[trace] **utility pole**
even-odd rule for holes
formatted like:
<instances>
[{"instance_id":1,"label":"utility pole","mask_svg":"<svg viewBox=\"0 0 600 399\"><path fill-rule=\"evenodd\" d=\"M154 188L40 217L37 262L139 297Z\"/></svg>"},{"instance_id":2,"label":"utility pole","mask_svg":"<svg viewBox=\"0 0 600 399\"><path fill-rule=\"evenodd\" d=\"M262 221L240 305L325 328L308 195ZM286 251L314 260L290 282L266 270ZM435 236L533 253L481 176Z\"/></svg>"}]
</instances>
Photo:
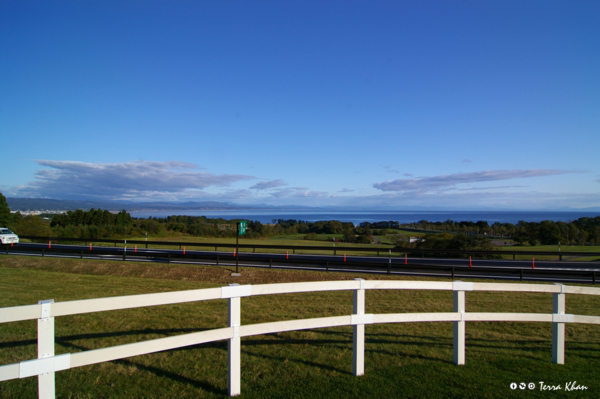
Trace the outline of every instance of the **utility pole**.
<instances>
[{"instance_id":1,"label":"utility pole","mask_svg":"<svg viewBox=\"0 0 600 399\"><path fill-rule=\"evenodd\" d=\"M240 222L237 222L236 225L236 249L235 253L236 261L236 273L239 273L239 269L238 262L239 254L238 250L239 242L239 238Z\"/></svg>"},{"instance_id":2,"label":"utility pole","mask_svg":"<svg viewBox=\"0 0 600 399\"><path fill-rule=\"evenodd\" d=\"M239 274L239 267L238 263L239 257L239 236L242 235L246 234L247 226L247 221L241 221L236 223L236 249L235 253L236 263L236 274L240 275Z\"/></svg>"}]
</instances>

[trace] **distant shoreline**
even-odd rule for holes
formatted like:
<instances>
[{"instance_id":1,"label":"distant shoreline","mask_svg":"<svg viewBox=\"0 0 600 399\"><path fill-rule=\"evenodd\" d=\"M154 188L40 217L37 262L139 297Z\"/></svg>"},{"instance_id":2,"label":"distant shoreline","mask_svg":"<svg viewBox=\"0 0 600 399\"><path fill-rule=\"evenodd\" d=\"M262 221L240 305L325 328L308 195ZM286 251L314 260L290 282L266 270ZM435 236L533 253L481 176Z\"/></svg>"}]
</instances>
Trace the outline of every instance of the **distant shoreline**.
<instances>
[{"instance_id":1,"label":"distant shoreline","mask_svg":"<svg viewBox=\"0 0 600 399\"><path fill-rule=\"evenodd\" d=\"M433 222L442 222L450 219L456 221L487 221L490 225L496 222L517 224L521 219L527 222L539 222L547 220L568 222L583 217L593 217L600 216L600 212L553 211L370 211L338 211L307 211L252 209L254 210L192 210L184 211L178 210L168 211L164 210L154 211L137 211L129 212L133 217L140 218L178 216L203 216L214 219L220 218L225 219L245 219L267 223L271 223L273 219L289 219L302 220L310 222L336 220L343 222L351 222L357 225L363 222L397 221L401 223L413 223L422 220Z\"/></svg>"}]
</instances>

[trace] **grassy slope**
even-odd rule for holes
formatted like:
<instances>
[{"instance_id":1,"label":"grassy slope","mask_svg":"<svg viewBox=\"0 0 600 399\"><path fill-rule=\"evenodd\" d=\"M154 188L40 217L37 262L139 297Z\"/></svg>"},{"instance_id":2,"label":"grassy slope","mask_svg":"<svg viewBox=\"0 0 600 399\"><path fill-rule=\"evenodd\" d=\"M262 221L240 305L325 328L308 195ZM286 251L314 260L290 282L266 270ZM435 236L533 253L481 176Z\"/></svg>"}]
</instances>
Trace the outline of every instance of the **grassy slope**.
<instances>
[{"instance_id":1,"label":"grassy slope","mask_svg":"<svg viewBox=\"0 0 600 399\"><path fill-rule=\"evenodd\" d=\"M589 387L584 396L595 397L600 389L596 374L600 368L600 326L567 325L566 365L551 365L551 326L546 323L467 323L467 361L465 366L452 365L452 323L410 323L367 326L365 376L356 378L351 375L352 353L352 329L348 327L293 332L251 337L242 340L242 394L246 398L315 397L500 397L521 395L508 389L511 382L544 382L556 385L575 380ZM58 301L222 286L233 280L227 268L185 267L112 262L2 256L0 260L0 307L35 303L39 300L53 298ZM227 386L226 368L227 346L224 341L210 344L90 366L57 373L57 396L79 398L94 397L225 397ZM57 354L80 351L225 326L227 319L226 300L60 317L56 320ZM352 310L352 292L326 292L242 298L242 324L292 319L350 314ZM366 312L373 313L417 312L452 311L452 293L431 291L368 291ZM467 293L467 311L551 312L551 294L484 293ZM35 321L0 324L0 365L35 358ZM335 279L352 279L354 275L245 269L239 283L265 283ZM30 378L0 383L0 397L35 397L36 379ZM569 295L567 301L567 313L600 315L599 297ZM557 394L537 391L523 392L529 397L553 397Z\"/></svg>"}]
</instances>

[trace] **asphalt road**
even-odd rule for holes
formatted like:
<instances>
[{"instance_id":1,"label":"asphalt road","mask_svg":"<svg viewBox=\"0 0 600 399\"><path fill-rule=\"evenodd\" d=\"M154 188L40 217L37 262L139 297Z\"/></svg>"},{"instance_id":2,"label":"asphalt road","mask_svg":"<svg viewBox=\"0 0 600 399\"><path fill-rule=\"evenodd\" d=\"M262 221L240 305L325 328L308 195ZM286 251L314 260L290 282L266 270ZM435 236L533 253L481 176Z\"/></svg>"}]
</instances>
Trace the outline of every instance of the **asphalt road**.
<instances>
[{"instance_id":1,"label":"asphalt road","mask_svg":"<svg viewBox=\"0 0 600 399\"><path fill-rule=\"evenodd\" d=\"M486 260L472 259L470 268L468 259L362 257L338 255L276 254L266 253L248 253L244 252L239 254L239 267L254 267L362 273L404 275L413 275L464 278L486 278L531 281L576 282L592 283L596 280L595 272L600 272L600 262L538 261ZM155 262L168 262L182 264L193 264L216 265L235 268L235 259L232 252L196 251L182 250L109 247L93 246L91 252L89 246L52 244L49 250L47 244L21 243L13 247L8 247L9 253L33 256L41 256L44 249L44 256L92 259L101 259Z\"/></svg>"}]
</instances>

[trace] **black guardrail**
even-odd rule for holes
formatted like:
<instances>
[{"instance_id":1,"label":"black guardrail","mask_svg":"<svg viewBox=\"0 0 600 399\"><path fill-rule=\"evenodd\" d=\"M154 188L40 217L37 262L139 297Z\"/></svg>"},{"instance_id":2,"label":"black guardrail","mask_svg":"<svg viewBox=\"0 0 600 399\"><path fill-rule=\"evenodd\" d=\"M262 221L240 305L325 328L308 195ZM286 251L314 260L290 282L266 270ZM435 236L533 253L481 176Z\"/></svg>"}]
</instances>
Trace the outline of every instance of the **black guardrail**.
<instances>
[{"instance_id":1,"label":"black guardrail","mask_svg":"<svg viewBox=\"0 0 600 399\"><path fill-rule=\"evenodd\" d=\"M416 264L404 264L405 260L397 258L392 262L383 258L366 262L344 257L344 260L299 259L282 254L259 254L207 253L202 254L179 251L141 250L137 251L133 249L105 247L96 247L91 249L57 246L41 247L21 246L17 244L13 246L7 245L2 245L4 254L31 252L40 252L42 257L48 254L58 255L63 254L78 255L82 258L89 255L98 256L112 256L124 261L129 260L141 259L165 262L198 260L214 262L217 266L223 262L235 262L237 257L239 262L250 262L256 266L269 267L301 267L297 264L307 265L327 271L346 270L361 270L385 272L389 274L393 272L402 272L406 273L424 271L431 271L433 275L454 278L457 273L462 276L493 273L503 276L508 279L547 281L575 281L595 284L597 271L592 269L549 269L515 266L493 266L445 265L420 263Z\"/></svg>"},{"instance_id":2,"label":"black guardrail","mask_svg":"<svg viewBox=\"0 0 600 399\"><path fill-rule=\"evenodd\" d=\"M564 257L591 257L600 256L600 252L562 251L498 251L476 250L469 251L441 249L421 249L390 247L378 247L371 245L363 247L349 246L339 246L331 247L308 245L282 245L260 244L248 244L240 243L238 248L245 249L264 249L291 250L294 255L296 250L331 250L335 256L338 251L343 252L360 252L385 253L408 254L426 256L424 255L431 254L460 255L466 257L476 255L496 256L501 255L512 255L514 260L517 255L548 256L555 256L562 261ZM46 242L69 242L100 243L126 244L139 245L145 245L148 249L148 245L159 246L170 246L189 247L198 247L215 248L215 252L220 248L235 248L237 244L202 242L163 241L128 240L124 239L117 240L113 239L91 239L55 237L20 236L21 238Z\"/></svg>"}]
</instances>

